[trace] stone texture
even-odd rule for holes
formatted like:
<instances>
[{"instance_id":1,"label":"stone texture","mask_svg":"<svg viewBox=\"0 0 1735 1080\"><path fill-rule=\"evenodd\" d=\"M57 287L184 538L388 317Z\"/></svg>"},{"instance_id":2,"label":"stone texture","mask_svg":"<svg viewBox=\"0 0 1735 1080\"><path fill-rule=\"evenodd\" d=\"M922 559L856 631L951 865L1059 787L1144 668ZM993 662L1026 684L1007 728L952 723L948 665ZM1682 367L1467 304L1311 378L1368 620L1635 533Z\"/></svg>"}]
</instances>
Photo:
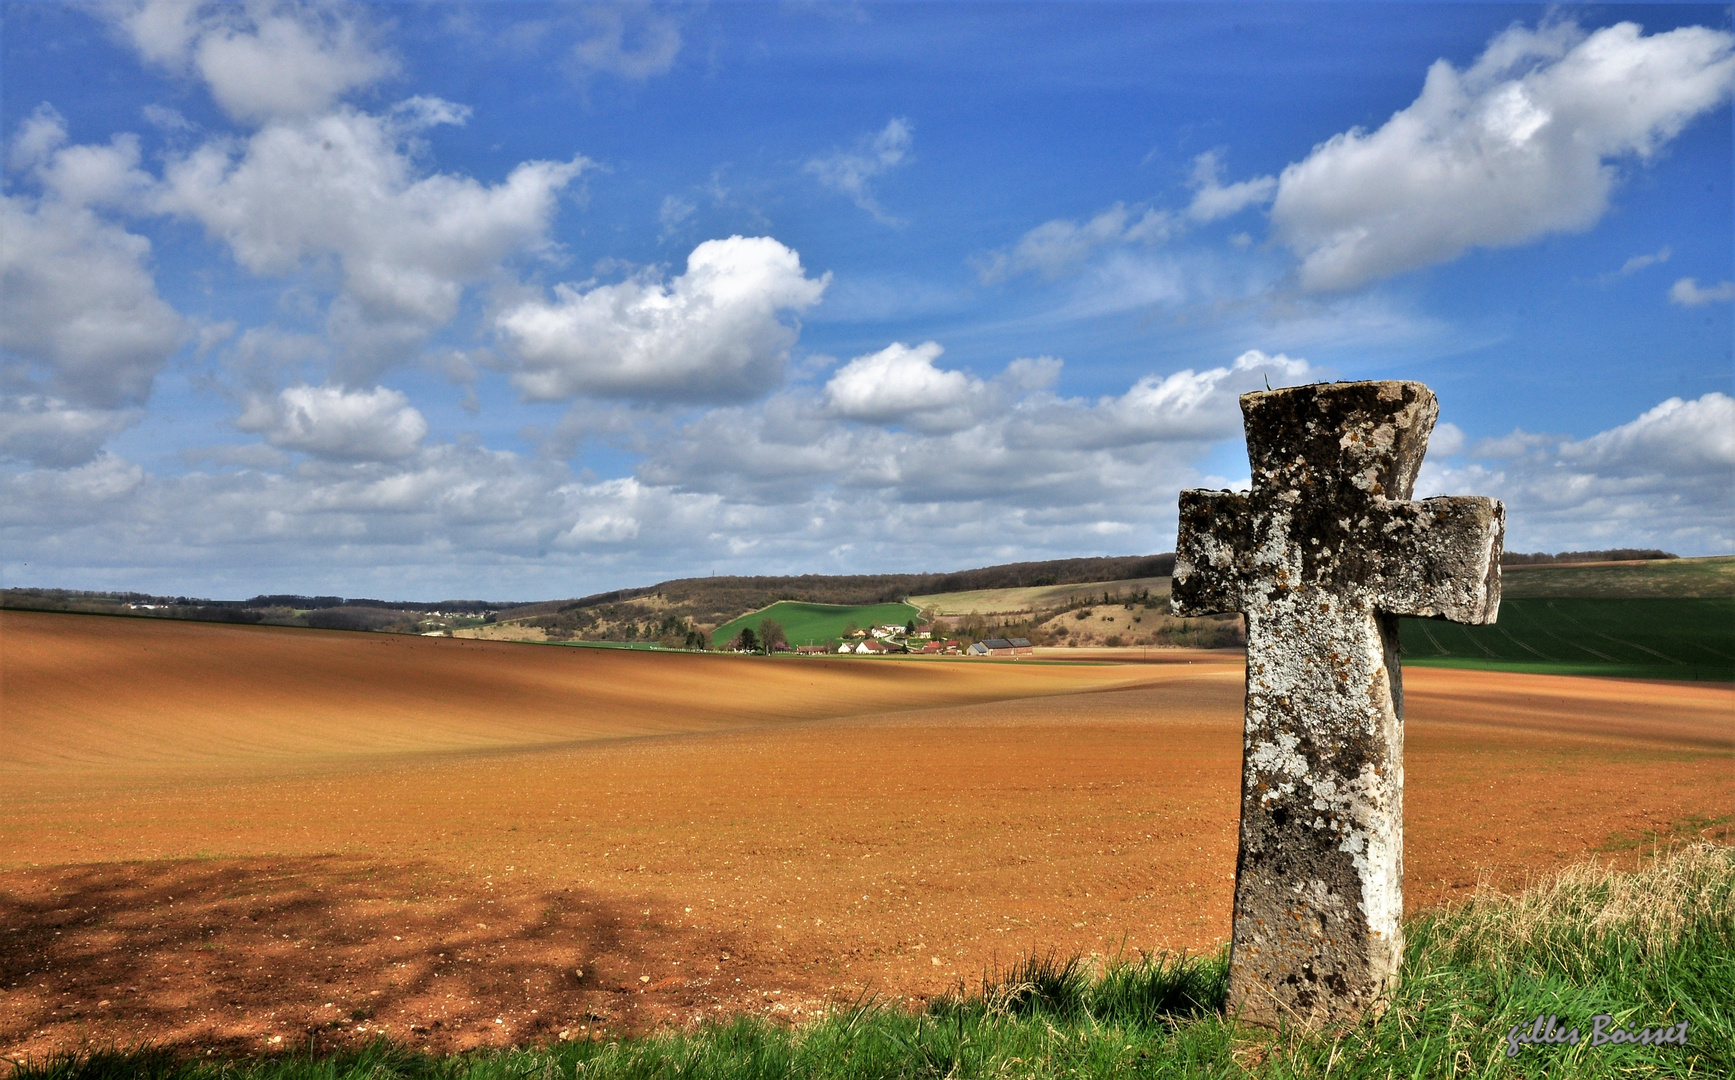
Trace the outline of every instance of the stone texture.
<instances>
[{"instance_id":1,"label":"stone texture","mask_svg":"<svg viewBox=\"0 0 1735 1080\"><path fill-rule=\"evenodd\" d=\"M1402 695L1397 616L1408 615L1490 623L1497 617L1504 507L1488 497L1449 497L1408 502L1438 410L1434 395L1420 383L1387 381L1314 385L1248 394L1241 397L1252 473L1251 492L1182 491L1171 607L1178 616L1241 611L1247 620L1248 648L1243 784L1230 974L1230 1008L1252 1023L1319 1023L1351 1018L1378 1002L1395 981L1402 952Z\"/></svg>"}]
</instances>

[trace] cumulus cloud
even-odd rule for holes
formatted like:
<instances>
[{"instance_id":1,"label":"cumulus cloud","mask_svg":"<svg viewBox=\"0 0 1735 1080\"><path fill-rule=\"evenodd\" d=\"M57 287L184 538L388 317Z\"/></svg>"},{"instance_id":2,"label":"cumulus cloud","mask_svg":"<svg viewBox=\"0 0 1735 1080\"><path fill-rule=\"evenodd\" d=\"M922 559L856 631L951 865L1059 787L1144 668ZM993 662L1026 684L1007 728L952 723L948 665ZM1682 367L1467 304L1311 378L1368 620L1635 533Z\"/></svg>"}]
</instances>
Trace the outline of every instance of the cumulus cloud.
<instances>
[{"instance_id":1,"label":"cumulus cloud","mask_svg":"<svg viewBox=\"0 0 1735 1080\"><path fill-rule=\"evenodd\" d=\"M1693 26L1645 37L1635 23L1622 23L1587 34L1570 22L1532 30L1516 26L1495 38L1475 64L1461 72L1442 59L1431 66L1419 98L1371 133L1358 128L1336 135L1281 172L1271 213L1275 234L1300 257L1299 282L1307 291L1348 291L1374 280L1455 258L1472 247L1514 246L1547 234L1588 229L1604 216L1624 158L1650 159L1691 121L1725 101L1735 80L1735 34Z\"/></svg>"},{"instance_id":2,"label":"cumulus cloud","mask_svg":"<svg viewBox=\"0 0 1735 1080\"><path fill-rule=\"evenodd\" d=\"M116 134L107 145L85 144L69 145L64 119L49 103L43 103L19 126L7 150L7 166L12 172L24 174L40 186L45 201L70 208L136 209L155 181L140 168L139 139L131 133Z\"/></svg>"},{"instance_id":3,"label":"cumulus cloud","mask_svg":"<svg viewBox=\"0 0 1735 1080\"><path fill-rule=\"evenodd\" d=\"M375 46L370 30L357 19L359 9L319 4L275 3L259 0L244 4L202 4L185 0L146 0L107 8L122 34L146 60L177 73L195 74L206 83L216 103L235 120L258 122L281 117L308 117L323 111L348 92L371 84L398 69L395 60Z\"/></svg>"},{"instance_id":4,"label":"cumulus cloud","mask_svg":"<svg viewBox=\"0 0 1735 1080\"><path fill-rule=\"evenodd\" d=\"M1716 391L1691 401L1672 397L1627 423L1582 439L1554 437L1519 431L1469 447L1464 464L1424 464L1417 495L1477 493L1501 497L1508 505L1508 546L1516 550L1558 550L1566 547L1655 546L1688 554L1725 552L1735 545L1735 399Z\"/></svg>"},{"instance_id":5,"label":"cumulus cloud","mask_svg":"<svg viewBox=\"0 0 1735 1080\"><path fill-rule=\"evenodd\" d=\"M0 457L46 467L63 468L85 464L95 458L106 440L139 419L137 411L77 408L60 399L33 395L0 398Z\"/></svg>"},{"instance_id":6,"label":"cumulus cloud","mask_svg":"<svg viewBox=\"0 0 1735 1080\"><path fill-rule=\"evenodd\" d=\"M31 576L53 575L56 567L84 582L179 589L169 581L196 581L204 594L249 595L264 580L288 591L362 593L377 589L379 565L393 566L396 595L545 596L597 580L627 583L667 576L699 551L727 553L729 545L714 535L789 535L801 529L795 513L725 505L714 496L678 493L629 478L581 482L559 464L468 445L436 443L395 461L355 463L311 459L275 472L265 456L223 455L234 468L155 475L109 452L78 468L0 471L0 551L29 552ZM125 552L126 571L114 573L114 552ZM7 562L8 580L17 579L20 563ZM162 577L141 580L137 566Z\"/></svg>"},{"instance_id":7,"label":"cumulus cloud","mask_svg":"<svg viewBox=\"0 0 1735 1080\"><path fill-rule=\"evenodd\" d=\"M1222 163L1219 154L1213 151L1196 156L1191 184L1195 193L1188 209L1188 216L1196 222L1204 223L1231 216L1250 206L1270 202L1277 185L1276 178L1267 176L1225 185L1221 183Z\"/></svg>"},{"instance_id":8,"label":"cumulus cloud","mask_svg":"<svg viewBox=\"0 0 1735 1080\"><path fill-rule=\"evenodd\" d=\"M1583 440L1563 442L1557 451L1563 461L1610 475L1670 475L1686 477L1720 473L1727 481L1735 467L1735 399L1715 391L1691 402L1672 397L1630 422Z\"/></svg>"},{"instance_id":9,"label":"cumulus cloud","mask_svg":"<svg viewBox=\"0 0 1735 1080\"><path fill-rule=\"evenodd\" d=\"M1304 361L1250 351L1225 366L1142 378L1124 393L1091 400L1059 398L1047 391L1059 366L1051 359L1016 361L994 381L983 381L933 367L940 347L931 343L914 349L896 345L847 364L815 400L794 392L775 396L760 407L715 410L657 441L639 475L649 482L761 504L804 504L824 496L902 506L934 504L949 513L1049 515L1086 507L1094 521L1145 519L1153 512L1145 488L1199 478L1193 466L1209 444L1240 434L1239 393L1299 381L1313 370ZM949 400L949 410L924 410L909 391L924 384Z\"/></svg>"},{"instance_id":10,"label":"cumulus cloud","mask_svg":"<svg viewBox=\"0 0 1735 1080\"><path fill-rule=\"evenodd\" d=\"M927 430L837 418L823 392L796 388L756 404L709 410L671 426L666 415L634 476L581 481L559 462L461 444L428 444L408 403L390 390L299 386L253 402L243 425L306 457L286 464L266 443L186 455L191 471L155 475L109 452L74 467L0 471L0 546L29 553L34 574L55 566L85 567L91 552L127 551L129 564L198 577L207 591L220 591L226 573L242 595L265 575L278 589L357 592L382 563L411 568L398 588L429 594L547 595L578 582L622 584L692 572L695 561L745 569L847 569L860 559L913 568L1091 551L1157 550L1172 540L1175 491L1186 485L1226 483L1197 469L1213 442L1240 432L1233 402L1238 391L1309 370L1299 361L1251 354L1217 367L1144 380L1126 393L1092 400L1058 398L1049 391L1058 361L1017 360L994 378L975 381L974 419L965 429Z\"/></svg>"},{"instance_id":11,"label":"cumulus cloud","mask_svg":"<svg viewBox=\"0 0 1735 1080\"><path fill-rule=\"evenodd\" d=\"M742 401L759 396L781 382L789 352L799 333L791 318L819 303L831 277L807 278L796 252L769 238L733 237L701 243L690 254L685 272L667 281L651 270L617 283L586 288L565 283L555 286L555 301L532 300L507 308L494 323L520 364L512 379L528 400L562 400L582 395L676 402Z\"/></svg>"},{"instance_id":12,"label":"cumulus cloud","mask_svg":"<svg viewBox=\"0 0 1735 1080\"><path fill-rule=\"evenodd\" d=\"M1252 351L1215 366L1145 377L1119 393L1083 400L1051 393L1056 360L1019 360L991 379L944 371L937 344L926 343L858 356L855 372L883 369L893 380L790 389L757 403L706 411L676 423L663 414L634 476L580 481L559 463L464 445L427 443L405 401L391 391L299 387L262 402L256 430L311 457L283 470L267 453L213 452L229 471L160 476L104 452L75 467L0 473L0 538L52 561L56 551L133 549L143 565L200 566L220 550L241 575L265 569L286 588L365 577L383 560L424 567L430 596L449 589L452 553L462 553L465 589L545 596L578 579L601 587L690 573L696 563L751 570L849 569L862 563L919 568L1090 551L1160 550L1173 540L1175 493L1185 486L1225 486L1238 478L1209 475L1200 466L1214 447L1240 439L1239 393L1320 377L1305 361ZM1461 430L1439 425L1418 493L1487 493L1507 500L1514 548L1656 545L1687 553L1725 551L1735 542L1735 399L1715 392L1694 400L1669 400L1626 423L1583 439L1516 433L1465 448ZM927 380L932 393L971 411L963 427L912 425L898 379ZM383 431L388 453L362 454L352 448ZM45 415L60 407L44 400L27 406Z\"/></svg>"},{"instance_id":13,"label":"cumulus cloud","mask_svg":"<svg viewBox=\"0 0 1735 1080\"><path fill-rule=\"evenodd\" d=\"M682 44L679 26L673 18L644 4L609 5L596 4L583 9L588 31L572 46L572 59L581 77L601 73L639 81L671 70Z\"/></svg>"},{"instance_id":14,"label":"cumulus cloud","mask_svg":"<svg viewBox=\"0 0 1735 1080\"><path fill-rule=\"evenodd\" d=\"M335 264L339 294L328 315L331 334L348 346L350 376L368 379L424 342L429 333L453 319L465 286L489 276L506 258L544 248L559 193L592 163L580 155L564 162L522 162L500 183L488 186L468 176L424 172L415 166L408 141L429 124L463 123L466 108L422 96L404 103L386 117L345 108L308 120L273 122L238 144L215 139L169 161L153 204L158 210L201 223L210 235L224 242L241 265L256 274L282 276Z\"/></svg>"},{"instance_id":15,"label":"cumulus cloud","mask_svg":"<svg viewBox=\"0 0 1735 1080\"><path fill-rule=\"evenodd\" d=\"M0 396L0 457L48 467L80 466L94 459L107 439L139 419L135 407L148 397L157 374L186 337L184 319L159 297L149 265L150 242L97 213L99 208L134 204L151 179L139 169L138 140L122 134L106 145L68 145L63 119L45 104L20 124L8 148L7 165L40 185L40 196L0 195L0 382L18 393Z\"/></svg>"},{"instance_id":16,"label":"cumulus cloud","mask_svg":"<svg viewBox=\"0 0 1735 1080\"><path fill-rule=\"evenodd\" d=\"M148 265L150 241L102 218L90 209L47 196L39 200L0 195L0 331L0 349L5 349L9 382L43 383L49 391L80 406L112 408L144 401L155 377L183 339L184 321L158 294Z\"/></svg>"},{"instance_id":17,"label":"cumulus cloud","mask_svg":"<svg viewBox=\"0 0 1735 1080\"><path fill-rule=\"evenodd\" d=\"M965 407L982 395L984 384L960 371L942 371L933 365L944 349L938 343L930 341L912 348L896 342L877 352L855 358L836 372L825 386L824 395L833 414L847 419L883 423L914 421L925 426L960 425L969 421Z\"/></svg>"},{"instance_id":18,"label":"cumulus cloud","mask_svg":"<svg viewBox=\"0 0 1735 1080\"><path fill-rule=\"evenodd\" d=\"M1692 307L1715 303L1726 303L1735 300L1735 282L1727 281L1706 287L1700 287L1696 278L1684 277L1676 281L1669 291L1669 300L1679 306Z\"/></svg>"},{"instance_id":19,"label":"cumulus cloud","mask_svg":"<svg viewBox=\"0 0 1735 1080\"><path fill-rule=\"evenodd\" d=\"M861 138L853 149L835 149L831 154L809 160L803 170L813 176L824 186L847 196L859 207L886 224L899 224L901 220L883 212L871 188L871 181L906 161L913 137L908 119L892 118L878 134Z\"/></svg>"},{"instance_id":20,"label":"cumulus cloud","mask_svg":"<svg viewBox=\"0 0 1735 1080\"><path fill-rule=\"evenodd\" d=\"M349 391L335 386L289 386L272 397L253 396L236 425L240 430L262 434L271 445L284 450L301 451L323 460L343 462L394 461L414 454L429 429L425 419L403 393L380 386L368 391Z\"/></svg>"},{"instance_id":21,"label":"cumulus cloud","mask_svg":"<svg viewBox=\"0 0 1735 1080\"><path fill-rule=\"evenodd\" d=\"M1012 248L992 252L974 261L982 282L991 284L1026 272L1035 272L1049 278L1055 278L1077 267L1100 248L1122 244L1156 244L1168 240L1177 228L1169 211L1152 208L1128 208L1124 203L1116 202L1087 220L1054 219L1028 230Z\"/></svg>"}]
</instances>

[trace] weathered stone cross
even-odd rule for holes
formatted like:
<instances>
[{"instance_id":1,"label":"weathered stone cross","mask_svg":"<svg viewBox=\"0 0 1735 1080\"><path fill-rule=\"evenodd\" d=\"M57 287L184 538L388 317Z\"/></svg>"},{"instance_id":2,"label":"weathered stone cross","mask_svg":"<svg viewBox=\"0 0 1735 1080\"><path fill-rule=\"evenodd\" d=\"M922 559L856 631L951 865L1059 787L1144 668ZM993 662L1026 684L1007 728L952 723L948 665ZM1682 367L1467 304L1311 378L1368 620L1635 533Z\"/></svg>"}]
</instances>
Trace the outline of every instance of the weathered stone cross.
<instances>
[{"instance_id":1,"label":"weathered stone cross","mask_svg":"<svg viewBox=\"0 0 1735 1080\"><path fill-rule=\"evenodd\" d=\"M1241 400L1253 480L1251 492L1182 491L1171 608L1177 616L1242 611L1247 624L1246 712L1240 834L1231 948L1230 1008L1243 1019L1262 1024L1325 1022L1357 1016L1394 984L1402 952L1402 705L1398 615L1437 617L1465 623L1492 623L1497 613L1505 507L1485 496L1408 501L1438 412L1435 396L1421 383L1389 381L1311 385L1243 395Z\"/></svg>"}]
</instances>

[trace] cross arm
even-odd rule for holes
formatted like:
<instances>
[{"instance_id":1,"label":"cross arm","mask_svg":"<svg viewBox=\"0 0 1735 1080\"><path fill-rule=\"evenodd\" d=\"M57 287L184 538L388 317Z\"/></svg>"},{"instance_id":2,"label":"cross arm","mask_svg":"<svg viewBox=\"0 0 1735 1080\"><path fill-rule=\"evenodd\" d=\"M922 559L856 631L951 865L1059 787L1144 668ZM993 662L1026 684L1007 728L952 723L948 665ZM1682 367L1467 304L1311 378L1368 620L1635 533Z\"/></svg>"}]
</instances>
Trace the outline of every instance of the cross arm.
<instances>
[{"instance_id":1,"label":"cross arm","mask_svg":"<svg viewBox=\"0 0 1735 1080\"><path fill-rule=\"evenodd\" d=\"M1247 593L1249 560L1256 546L1255 516L1249 496L1244 493L1195 489L1180 492L1176 558L1171 587L1171 611L1179 617L1243 611Z\"/></svg>"},{"instance_id":2,"label":"cross arm","mask_svg":"<svg viewBox=\"0 0 1735 1080\"><path fill-rule=\"evenodd\" d=\"M1371 561L1377 568L1370 584L1375 605L1387 614L1440 618L1461 623L1478 624L1495 623L1500 599L1500 568L1505 518L1504 505L1498 500L1477 496L1456 496L1387 504L1376 531L1368 538L1380 548Z\"/></svg>"}]
</instances>

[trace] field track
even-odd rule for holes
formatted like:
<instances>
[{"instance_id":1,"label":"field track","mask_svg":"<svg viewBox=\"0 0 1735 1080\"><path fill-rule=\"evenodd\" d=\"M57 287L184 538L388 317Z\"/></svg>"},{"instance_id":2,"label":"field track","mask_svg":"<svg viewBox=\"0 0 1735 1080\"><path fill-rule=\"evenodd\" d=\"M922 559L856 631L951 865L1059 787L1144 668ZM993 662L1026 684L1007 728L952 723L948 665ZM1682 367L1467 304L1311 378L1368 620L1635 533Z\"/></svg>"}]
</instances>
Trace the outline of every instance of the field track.
<instances>
[{"instance_id":1,"label":"field track","mask_svg":"<svg viewBox=\"0 0 1735 1080\"><path fill-rule=\"evenodd\" d=\"M1175 662L1115 665L752 660L12 613L0 614L0 806L0 1056L149 1040L259 1050L388 1036L441 1049L573 1037L747 1011L797 1019L834 997L929 995L1031 949L1214 948L1227 935L1239 766L1242 674L1238 657L1167 654ZM1415 668L1407 673L1407 907L1464 896L1480 878L1506 886L1597 849L1623 857L1675 836L1727 835L1735 806L1735 691L1728 687Z\"/></svg>"}]
</instances>

